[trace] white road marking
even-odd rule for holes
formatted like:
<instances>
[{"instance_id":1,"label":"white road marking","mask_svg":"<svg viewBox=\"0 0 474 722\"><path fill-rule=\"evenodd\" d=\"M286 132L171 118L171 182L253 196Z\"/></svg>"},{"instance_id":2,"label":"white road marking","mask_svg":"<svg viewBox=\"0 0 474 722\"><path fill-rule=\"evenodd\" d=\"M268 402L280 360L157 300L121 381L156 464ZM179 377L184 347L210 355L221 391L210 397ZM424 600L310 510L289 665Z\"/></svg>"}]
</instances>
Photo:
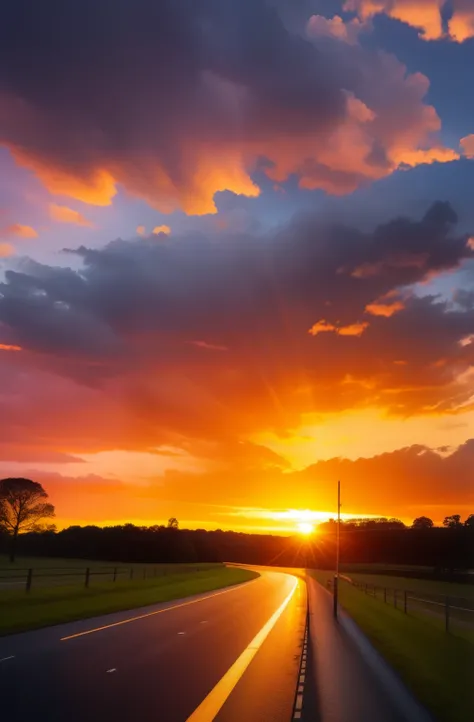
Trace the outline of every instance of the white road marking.
<instances>
[{"instance_id":1,"label":"white road marking","mask_svg":"<svg viewBox=\"0 0 474 722\"><path fill-rule=\"evenodd\" d=\"M301 694L297 694L297 697L295 707L296 710L301 710L302 708L303 699L303 695Z\"/></svg>"},{"instance_id":2,"label":"white road marking","mask_svg":"<svg viewBox=\"0 0 474 722\"><path fill-rule=\"evenodd\" d=\"M140 615L106 625L70 635L61 638L60 641L66 641L108 629L146 618L171 611L180 608L208 600L208 599L235 591L251 584L252 584L260 578L256 578L244 583L236 585L232 587L206 596L201 598L187 601L162 609Z\"/></svg>"},{"instance_id":3,"label":"white road marking","mask_svg":"<svg viewBox=\"0 0 474 722\"><path fill-rule=\"evenodd\" d=\"M8 656L4 658L0 659L0 663L11 659L13 659L16 657L13 655L9 656Z\"/></svg>"},{"instance_id":4,"label":"white road marking","mask_svg":"<svg viewBox=\"0 0 474 722\"><path fill-rule=\"evenodd\" d=\"M301 719L301 712L299 711L295 711L293 717L293 719Z\"/></svg>"},{"instance_id":5,"label":"white road marking","mask_svg":"<svg viewBox=\"0 0 474 722\"><path fill-rule=\"evenodd\" d=\"M185 635L185 632L183 631L179 632L178 631L178 635Z\"/></svg>"},{"instance_id":6,"label":"white road marking","mask_svg":"<svg viewBox=\"0 0 474 722\"><path fill-rule=\"evenodd\" d=\"M107 669L107 673L112 673L117 671L116 668L112 668L108 670Z\"/></svg>"},{"instance_id":7,"label":"white road marking","mask_svg":"<svg viewBox=\"0 0 474 722\"><path fill-rule=\"evenodd\" d=\"M298 579L294 577L294 585L290 592L278 608L216 685L196 709L185 722L212 722L226 701L266 639L289 603L298 585Z\"/></svg>"}]
</instances>

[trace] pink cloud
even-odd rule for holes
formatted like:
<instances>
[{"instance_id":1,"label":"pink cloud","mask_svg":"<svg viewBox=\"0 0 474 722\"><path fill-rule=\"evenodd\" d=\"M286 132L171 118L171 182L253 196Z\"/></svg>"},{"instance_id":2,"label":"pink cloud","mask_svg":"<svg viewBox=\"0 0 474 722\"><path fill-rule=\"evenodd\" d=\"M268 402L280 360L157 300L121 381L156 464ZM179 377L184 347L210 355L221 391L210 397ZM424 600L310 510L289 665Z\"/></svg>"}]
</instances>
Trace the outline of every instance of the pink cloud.
<instances>
[{"instance_id":1,"label":"pink cloud","mask_svg":"<svg viewBox=\"0 0 474 722\"><path fill-rule=\"evenodd\" d=\"M15 253L15 249L14 248L11 244L5 243L0 243L0 258L6 258L14 254Z\"/></svg>"},{"instance_id":2,"label":"pink cloud","mask_svg":"<svg viewBox=\"0 0 474 722\"><path fill-rule=\"evenodd\" d=\"M54 204L53 203L49 205L49 214L52 219L58 222L63 223L73 224L86 227L93 227L92 222L85 218L81 213L66 206Z\"/></svg>"},{"instance_id":3,"label":"pink cloud","mask_svg":"<svg viewBox=\"0 0 474 722\"><path fill-rule=\"evenodd\" d=\"M14 236L20 238L30 239L38 237L38 233L35 229L28 225L23 225L18 223L14 223L0 230L0 237L7 237Z\"/></svg>"},{"instance_id":4,"label":"pink cloud","mask_svg":"<svg viewBox=\"0 0 474 722\"><path fill-rule=\"evenodd\" d=\"M474 158L474 133L461 139L460 144L463 154L468 158Z\"/></svg>"},{"instance_id":5,"label":"pink cloud","mask_svg":"<svg viewBox=\"0 0 474 722\"><path fill-rule=\"evenodd\" d=\"M357 43L359 35L366 27L365 23L356 18L345 23L341 17L336 15L332 18L327 18L320 15L312 15L306 26L306 32L311 37L331 37L352 44Z\"/></svg>"}]
</instances>

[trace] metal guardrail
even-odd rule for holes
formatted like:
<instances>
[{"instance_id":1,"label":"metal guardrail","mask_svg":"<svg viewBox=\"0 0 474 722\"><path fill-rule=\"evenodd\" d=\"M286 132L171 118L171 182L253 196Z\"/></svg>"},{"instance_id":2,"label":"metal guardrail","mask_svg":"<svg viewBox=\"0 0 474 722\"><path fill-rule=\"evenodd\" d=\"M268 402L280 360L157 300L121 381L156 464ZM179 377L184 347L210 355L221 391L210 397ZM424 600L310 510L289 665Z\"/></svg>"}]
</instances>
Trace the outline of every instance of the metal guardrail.
<instances>
[{"instance_id":1,"label":"metal guardrail","mask_svg":"<svg viewBox=\"0 0 474 722\"><path fill-rule=\"evenodd\" d=\"M0 568L0 592L13 589L23 588L26 593L30 592L33 587L63 586L80 584L86 588L90 586L93 577L102 577L103 581L114 582L126 580L131 581L140 579L144 580L159 577L163 577L169 574L194 573L207 570L213 566L179 565L171 565L167 567L163 565L158 567L147 566L131 567L118 566L96 567L61 567L17 568L13 569L7 568Z\"/></svg>"}]
</instances>

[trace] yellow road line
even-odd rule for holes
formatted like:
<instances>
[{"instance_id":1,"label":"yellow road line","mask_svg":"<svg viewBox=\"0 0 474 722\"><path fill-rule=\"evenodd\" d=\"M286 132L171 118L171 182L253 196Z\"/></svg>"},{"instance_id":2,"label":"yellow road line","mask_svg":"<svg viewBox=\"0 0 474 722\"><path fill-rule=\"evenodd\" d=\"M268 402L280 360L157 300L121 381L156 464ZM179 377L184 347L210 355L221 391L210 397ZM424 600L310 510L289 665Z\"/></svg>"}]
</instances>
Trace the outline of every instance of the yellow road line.
<instances>
[{"instance_id":1,"label":"yellow road line","mask_svg":"<svg viewBox=\"0 0 474 722\"><path fill-rule=\"evenodd\" d=\"M60 641L66 641L122 625L142 619L178 609L187 606L208 600L214 597L222 595L242 588L258 580L260 578L257 578L241 584L238 584L228 589L211 594L201 598L187 601L162 609L140 615L99 627L91 629L67 636L61 638Z\"/></svg>"},{"instance_id":2,"label":"yellow road line","mask_svg":"<svg viewBox=\"0 0 474 722\"><path fill-rule=\"evenodd\" d=\"M298 585L298 579L294 577L294 586L283 602L261 629L242 653L207 696L185 722L212 722L215 718L262 645L289 603Z\"/></svg>"}]
</instances>

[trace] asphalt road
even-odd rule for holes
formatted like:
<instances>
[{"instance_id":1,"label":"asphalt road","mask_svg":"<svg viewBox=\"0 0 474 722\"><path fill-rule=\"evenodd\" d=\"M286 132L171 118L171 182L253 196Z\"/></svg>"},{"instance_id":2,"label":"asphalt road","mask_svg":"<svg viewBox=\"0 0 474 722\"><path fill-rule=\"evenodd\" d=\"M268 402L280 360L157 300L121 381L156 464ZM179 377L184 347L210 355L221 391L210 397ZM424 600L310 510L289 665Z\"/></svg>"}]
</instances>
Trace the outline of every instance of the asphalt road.
<instances>
[{"instance_id":1,"label":"asphalt road","mask_svg":"<svg viewBox=\"0 0 474 722\"><path fill-rule=\"evenodd\" d=\"M263 572L261 578L241 586L184 600L97 618L0 639L0 694L2 718L11 722L109 722L187 722L209 722L214 718L222 722L288 722L291 718L298 675L306 612L306 591L304 583L286 574Z\"/></svg>"}]
</instances>

